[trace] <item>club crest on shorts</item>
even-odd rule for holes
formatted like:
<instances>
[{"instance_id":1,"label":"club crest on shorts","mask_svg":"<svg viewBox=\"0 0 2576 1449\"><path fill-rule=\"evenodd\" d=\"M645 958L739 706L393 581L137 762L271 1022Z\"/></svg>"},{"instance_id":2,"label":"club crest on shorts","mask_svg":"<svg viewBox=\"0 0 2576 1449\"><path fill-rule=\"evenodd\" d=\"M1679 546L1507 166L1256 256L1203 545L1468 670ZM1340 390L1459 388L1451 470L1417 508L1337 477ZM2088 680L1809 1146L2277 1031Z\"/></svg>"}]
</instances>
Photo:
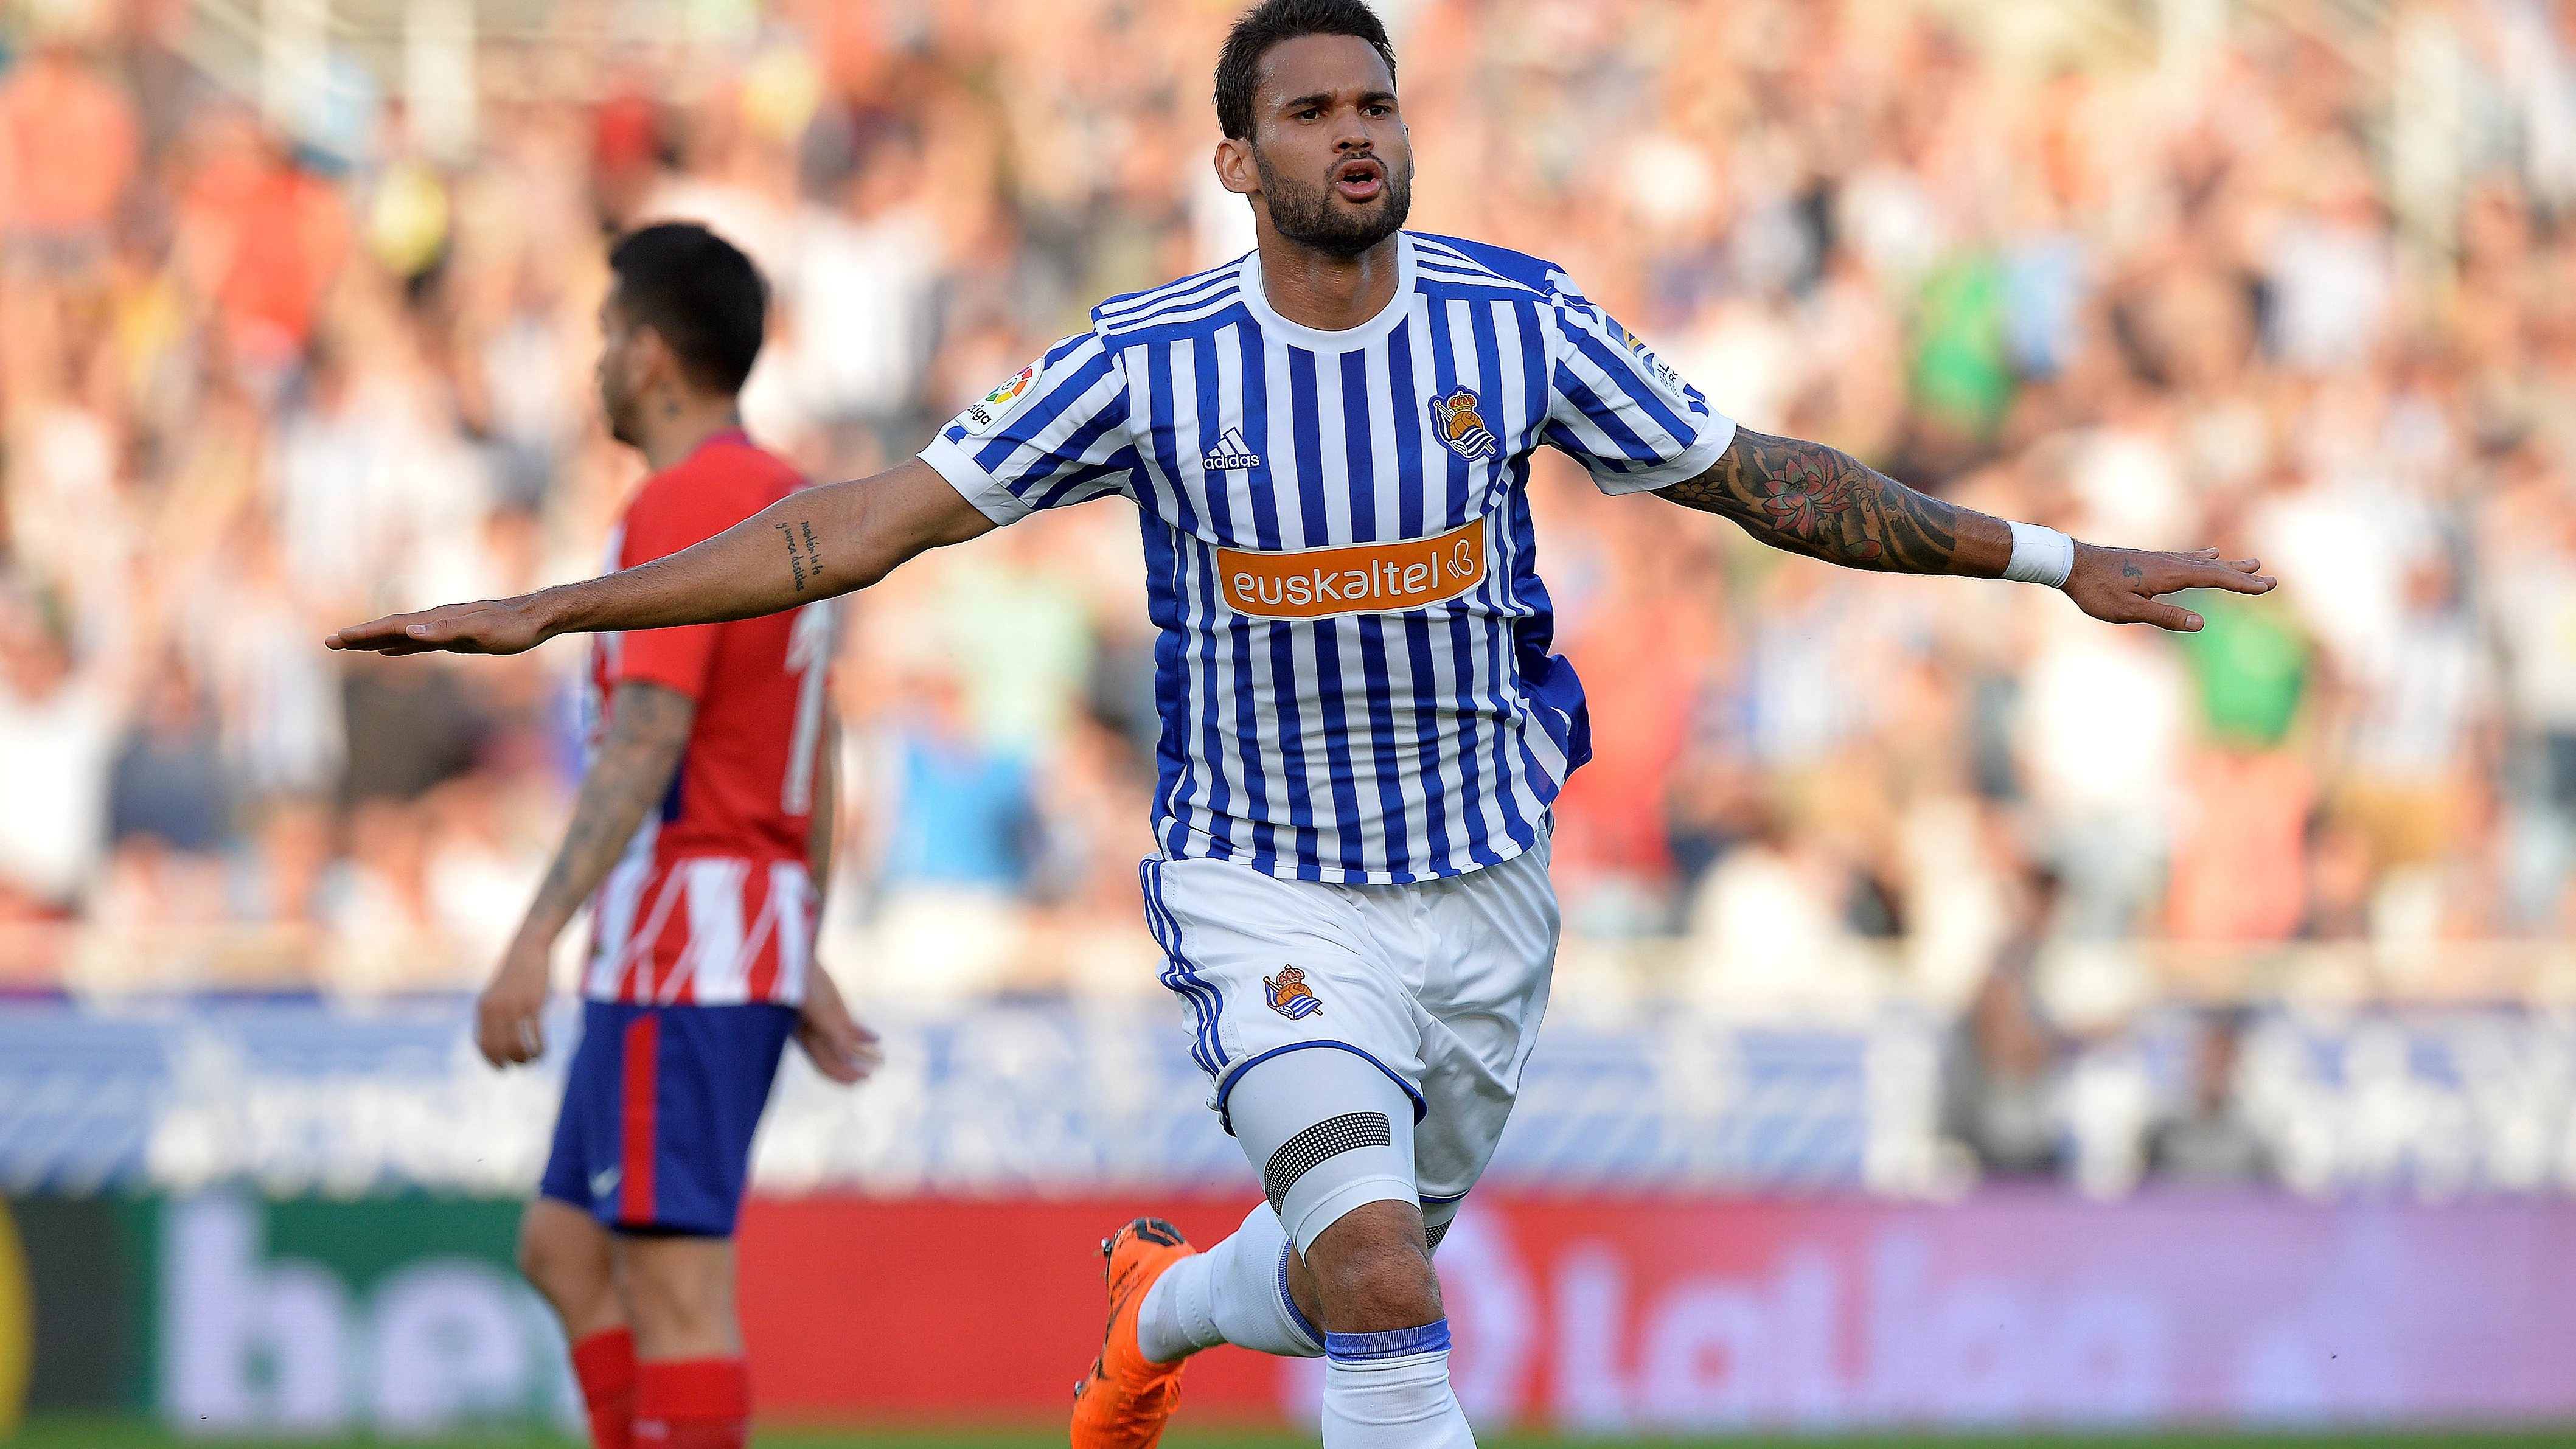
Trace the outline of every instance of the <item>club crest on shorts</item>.
<instances>
[{"instance_id":1,"label":"club crest on shorts","mask_svg":"<svg viewBox=\"0 0 2576 1449\"><path fill-rule=\"evenodd\" d=\"M1461 386L1444 396L1432 399L1429 404L1431 420L1447 446L1471 462L1499 457L1499 444L1481 416L1481 399L1475 391Z\"/></svg>"},{"instance_id":2,"label":"club crest on shorts","mask_svg":"<svg viewBox=\"0 0 2576 1449\"><path fill-rule=\"evenodd\" d=\"M1321 1010L1321 1001L1305 983L1305 975L1301 969L1292 965L1283 967L1275 979L1266 975L1263 979L1268 1006L1291 1020L1299 1020Z\"/></svg>"}]
</instances>

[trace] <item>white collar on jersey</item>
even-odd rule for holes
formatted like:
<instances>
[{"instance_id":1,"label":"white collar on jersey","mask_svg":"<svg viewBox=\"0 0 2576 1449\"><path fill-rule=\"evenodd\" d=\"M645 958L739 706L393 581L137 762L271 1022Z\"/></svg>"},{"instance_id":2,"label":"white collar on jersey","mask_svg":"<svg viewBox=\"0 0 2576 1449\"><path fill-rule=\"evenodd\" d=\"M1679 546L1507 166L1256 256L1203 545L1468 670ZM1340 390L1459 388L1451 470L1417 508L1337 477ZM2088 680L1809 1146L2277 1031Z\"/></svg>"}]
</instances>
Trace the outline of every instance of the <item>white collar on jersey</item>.
<instances>
[{"instance_id":1,"label":"white collar on jersey","mask_svg":"<svg viewBox=\"0 0 2576 1449\"><path fill-rule=\"evenodd\" d=\"M1395 290L1387 304L1369 320L1349 329L1325 330L1307 327L1280 316L1267 299L1258 249L1247 254L1242 263L1241 293L1246 307L1264 331L1298 347L1314 352L1339 353L1366 347L1380 340L1404 318L1417 276L1416 243L1409 233L1399 231L1396 236L1398 269Z\"/></svg>"}]
</instances>

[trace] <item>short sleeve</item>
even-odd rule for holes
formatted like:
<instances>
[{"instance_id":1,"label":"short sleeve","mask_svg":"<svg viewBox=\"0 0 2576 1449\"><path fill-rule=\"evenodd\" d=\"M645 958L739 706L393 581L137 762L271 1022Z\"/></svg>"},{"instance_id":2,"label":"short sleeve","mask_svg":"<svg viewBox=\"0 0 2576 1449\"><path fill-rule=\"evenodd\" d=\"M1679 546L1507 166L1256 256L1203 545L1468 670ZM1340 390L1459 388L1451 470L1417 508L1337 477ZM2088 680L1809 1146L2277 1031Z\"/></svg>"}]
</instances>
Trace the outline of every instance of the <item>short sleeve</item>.
<instances>
[{"instance_id":1,"label":"short sleeve","mask_svg":"<svg viewBox=\"0 0 2576 1449\"><path fill-rule=\"evenodd\" d=\"M1623 326L1582 296L1561 291L1555 299L1563 342L1552 369L1550 406L1544 439L1582 463L1603 493L1618 494L1661 488L1705 472L1733 439L1735 423L1712 409L1702 395Z\"/></svg>"},{"instance_id":2,"label":"short sleeve","mask_svg":"<svg viewBox=\"0 0 2576 1449\"><path fill-rule=\"evenodd\" d=\"M1065 506L1112 493L1129 493L1139 459L1130 437L1128 384L1117 358L1095 333L1085 332L1058 343L1041 358L961 412L920 455L995 524L1009 524L1038 509Z\"/></svg>"},{"instance_id":3,"label":"short sleeve","mask_svg":"<svg viewBox=\"0 0 2576 1449\"><path fill-rule=\"evenodd\" d=\"M667 477L648 486L628 512L618 555L619 568L631 568L686 549L732 526L748 514L726 506L717 488L671 486ZM609 687L628 682L652 683L678 692L694 700L702 697L722 623L623 632L605 683Z\"/></svg>"}]
</instances>

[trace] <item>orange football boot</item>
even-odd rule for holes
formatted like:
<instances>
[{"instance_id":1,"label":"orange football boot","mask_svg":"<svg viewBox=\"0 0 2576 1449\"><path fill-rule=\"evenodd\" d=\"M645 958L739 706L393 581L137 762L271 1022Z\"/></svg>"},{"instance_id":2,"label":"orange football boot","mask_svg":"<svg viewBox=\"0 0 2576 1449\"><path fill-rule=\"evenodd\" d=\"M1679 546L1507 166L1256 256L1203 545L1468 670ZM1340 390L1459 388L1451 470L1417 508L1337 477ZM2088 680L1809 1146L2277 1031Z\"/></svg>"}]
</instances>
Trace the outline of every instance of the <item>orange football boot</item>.
<instances>
[{"instance_id":1,"label":"orange football boot","mask_svg":"<svg viewBox=\"0 0 2576 1449\"><path fill-rule=\"evenodd\" d=\"M1076 1384L1071 1429L1072 1449L1154 1449L1176 1406L1186 1357L1167 1363L1150 1362L1142 1354L1137 1333L1138 1312L1149 1288L1171 1265L1196 1252L1172 1225L1159 1219L1138 1217L1101 1244L1110 1299L1110 1313L1101 1350L1086 1378Z\"/></svg>"}]
</instances>

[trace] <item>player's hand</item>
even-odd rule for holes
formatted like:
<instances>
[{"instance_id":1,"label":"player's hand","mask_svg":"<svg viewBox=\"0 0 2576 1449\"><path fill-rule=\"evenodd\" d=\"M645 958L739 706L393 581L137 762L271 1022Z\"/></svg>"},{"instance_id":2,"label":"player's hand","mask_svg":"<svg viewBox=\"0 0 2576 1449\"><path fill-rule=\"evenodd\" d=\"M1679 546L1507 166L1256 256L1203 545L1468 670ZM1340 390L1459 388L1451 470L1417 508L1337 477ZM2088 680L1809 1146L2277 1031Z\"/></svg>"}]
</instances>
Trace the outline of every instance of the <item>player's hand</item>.
<instances>
[{"instance_id":1,"label":"player's hand","mask_svg":"<svg viewBox=\"0 0 2576 1449\"><path fill-rule=\"evenodd\" d=\"M883 1063L884 1056L879 1035L851 1014L829 977L818 968L810 974L806 1000L800 1010L794 1038L822 1075L840 1085L854 1085L869 1078Z\"/></svg>"},{"instance_id":2,"label":"player's hand","mask_svg":"<svg viewBox=\"0 0 2576 1449\"><path fill-rule=\"evenodd\" d=\"M542 1055L545 1044L542 1017L550 985L549 953L545 949L515 941L476 1003L476 1043L483 1057L496 1068L534 1061Z\"/></svg>"},{"instance_id":3,"label":"player's hand","mask_svg":"<svg viewBox=\"0 0 2576 1449\"><path fill-rule=\"evenodd\" d=\"M2215 587L2246 594L2263 594L2275 587L2277 579L2259 573L2259 559L2222 561L2215 547L2186 553L2145 551L2099 546L2078 541L2075 545L2075 561L2062 590L2089 616L2113 623L2147 622L2171 631L2192 632L2204 627L2200 614L2160 600L2161 595L2192 588Z\"/></svg>"},{"instance_id":4,"label":"player's hand","mask_svg":"<svg viewBox=\"0 0 2576 1449\"><path fill-rule=\"evenodd\" d=\"M338 630L324 641L333 650L361 650L393 655L438 651L478 654L515 654L533 647L548 637L534 595L504 600L445 605L424 611L388 616Z\"/></svg>"}]
</instances>

